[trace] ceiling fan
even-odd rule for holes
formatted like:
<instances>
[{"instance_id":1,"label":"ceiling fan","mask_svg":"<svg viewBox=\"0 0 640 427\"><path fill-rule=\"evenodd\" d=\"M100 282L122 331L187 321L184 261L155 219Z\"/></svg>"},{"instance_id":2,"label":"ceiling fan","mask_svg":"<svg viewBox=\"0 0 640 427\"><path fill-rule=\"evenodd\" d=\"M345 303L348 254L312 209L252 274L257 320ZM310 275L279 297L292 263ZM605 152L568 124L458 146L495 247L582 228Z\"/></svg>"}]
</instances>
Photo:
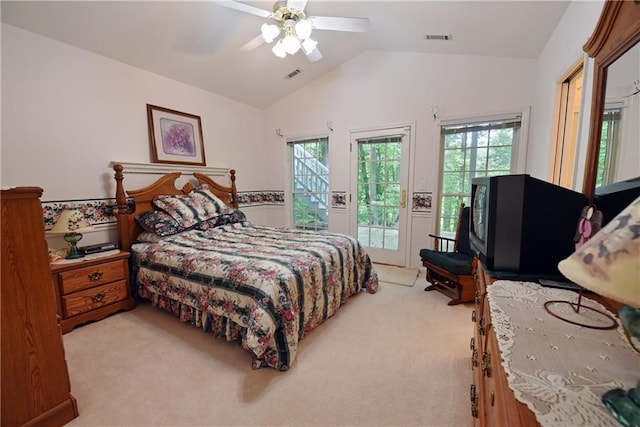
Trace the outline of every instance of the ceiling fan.
<instances>
[{"instance_id":1,"label":"ceiling fan","mask_svg":"<svg viewBox=\"0 0 640 427\"><path fill-rule=\"evenodd\" d=\"M307 0L279 0L274 4L272 12L233 0L220 0L219 4L226 7L266 18L276 23L264 23L261 27L261 34L250 41L240 48L241 51L250 51L265 43L271 43L282 33L282 37L273 45L272 51L277 57L284 58L288 54L293 55L301 49L305 54L312 63L323 58L317 47L317 42L310 37L313 29L354 32L366 32L370 21L366 18L314 16L307 16L304 10L306 6Z\"/></svg>"}]
</instances>

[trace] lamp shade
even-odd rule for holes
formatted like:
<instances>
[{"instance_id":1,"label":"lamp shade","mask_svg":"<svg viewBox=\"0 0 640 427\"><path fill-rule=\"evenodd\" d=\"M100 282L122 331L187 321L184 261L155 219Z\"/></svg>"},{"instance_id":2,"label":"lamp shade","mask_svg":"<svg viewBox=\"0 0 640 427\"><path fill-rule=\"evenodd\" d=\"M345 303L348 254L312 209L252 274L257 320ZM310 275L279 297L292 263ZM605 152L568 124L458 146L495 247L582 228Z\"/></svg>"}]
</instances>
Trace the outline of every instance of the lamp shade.
<instances>
[{"instance_id":1,"label":"lamp shade","mask_svg":"<svg viewBox=\"0 0 640 427\"><path fill-rule=\"evenodd\" d=\"M280 28L275 25L271 24L268 24L264 23L261 27L261 32L264 39L267 43L271 43L278 35L280 32Z\"/></svg>"},{"instance_id":2,"label":"lamp shade","mask_svg":"<svg viewBox=\"0 0 640 427\"><path fill-rule=\"evenodd\" d=\"M286 56L286 51L283 45L282 40L280 40L273 45L272 51L277 57L281 58L285 58Z\"/></svg>"},{"instance_id":3,"label":"lamp shade","mask_svg":"<svg viewBox=\"0 0 640 427\"><path fill-rule=\"evenodd\" d=\"M84 216L80 210L64 210L50 232L56 234L76 233L90 230L92 228L89 222L84 217Z\"/></svg>"},{"instance_id":4,"label":"lamp shade","mask_svg":"<svg viewBox=\"0 0 640 427\"><path fill-rule=\"evenodd\" d=\"M301 45L299 39L294 35L288 35L282 39L282 45L284 48L286 53L288 53L292 55L296 53L301 47Z\"/></svg>"},{"instance_id":5,"label":"lamp shade","mask_svg":"<svg viewBox=\"0 0 640 427\"><path fill-rule=\"evenodd\" d=\"M579 285L600 295L637 308L640 307L640 197L635 200L570 256L559 263L558 267L562 274Z\"/></svg>"},{"instance_id":6,"label":"lamp shade","mask_svg":"<svg viewBox=\"0 0 640 427\"><path fill-rule=\"evenodd\" d=\"M309 54L315 49L317 45L317 41L314 40L310 38L307 38L302 42L302 46L304 53L308 55Z\"/></svg>"},{"instance_id":7,"label":"lamp shade","mask_svg":"<svg viewBox=\"0 0 640 427\"><path fill-rule=\"evenodd\" d=\"M301 39L306 39L310 37L312 32L312 26L309 21L305 19L300 19L295 25L295 31L297 36Z\"/></svg>"}]
</instances>

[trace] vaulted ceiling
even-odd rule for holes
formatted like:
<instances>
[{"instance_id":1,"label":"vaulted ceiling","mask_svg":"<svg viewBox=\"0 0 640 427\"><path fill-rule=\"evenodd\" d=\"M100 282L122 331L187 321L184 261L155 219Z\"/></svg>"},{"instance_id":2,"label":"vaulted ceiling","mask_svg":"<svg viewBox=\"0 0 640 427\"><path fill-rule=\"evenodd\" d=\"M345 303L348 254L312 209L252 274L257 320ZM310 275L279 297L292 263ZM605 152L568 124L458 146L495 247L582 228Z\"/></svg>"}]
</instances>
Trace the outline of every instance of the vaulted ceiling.
<instances>
[{"instance_id":1,"label":"vaulted ceiling","mask_svg":"<svg viewBox=\"0 0 640 427\"><path fill-rule=\"evenodd\" d=\"M313 35L323 56L322 60L312 63L301 53L281 59L274 56L269 45L264 44L247 53L238 49L258 35L265 19L220 5L218 1L1 1L1 18L3 22L232 99L261 108L266 107L366 50L398 51L527 58L537 59L570 2L564 1L345 1L309 0L306 10L308 16L366 17L371 22L366 33L315 30ZM443 34L453 36L451 41L425 40L425 34ZM274 2L246 1L250 5L271 11ZM297 69L302 70L295 78L287 79L286 75Z\"/></svg>"}]
</instances>

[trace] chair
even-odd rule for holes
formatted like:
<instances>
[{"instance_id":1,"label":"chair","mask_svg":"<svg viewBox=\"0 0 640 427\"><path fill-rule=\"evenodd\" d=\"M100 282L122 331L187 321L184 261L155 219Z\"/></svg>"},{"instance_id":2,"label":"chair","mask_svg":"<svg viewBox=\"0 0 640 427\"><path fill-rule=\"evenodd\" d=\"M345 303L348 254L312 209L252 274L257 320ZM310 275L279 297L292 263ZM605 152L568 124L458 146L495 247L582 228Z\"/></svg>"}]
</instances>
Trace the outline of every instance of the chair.
<instances>
[{"instance_id":1,"label":"chair","mask_svg":"<svg viewBox=\"0 0 640 427\"><path fill-rule=\"evenodd\" d=\"M469 236L470 208L461 203L455 239L429 234L429 236L434 238L434 249L420 249L420 255L423 265L427 268L426 278L430 285L426 287L425 291L437 290L453 299L447 305L456 305L462 303L471 302L475 300L476 284L473 274L477 265L477 260L470 248ZM448 250L453 243L453 251Z\"/></svg>"}]
</instances>

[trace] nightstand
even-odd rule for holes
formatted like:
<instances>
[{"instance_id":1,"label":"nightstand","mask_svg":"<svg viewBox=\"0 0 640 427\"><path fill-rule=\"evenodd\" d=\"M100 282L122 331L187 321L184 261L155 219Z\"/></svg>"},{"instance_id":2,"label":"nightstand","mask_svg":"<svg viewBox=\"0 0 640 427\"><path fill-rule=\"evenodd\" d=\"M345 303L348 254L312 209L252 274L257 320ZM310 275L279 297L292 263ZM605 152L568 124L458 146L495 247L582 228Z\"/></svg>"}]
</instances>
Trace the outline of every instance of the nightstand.
<instances>
[{"instance_id":1,"label":"nightstand","mask_svg":"<svg viewBox=\"0 0 640 427\"><path fill-rule=\"evenodd\" d=\"M92 321L100 320L109 315L122 310L129 310L135 308L135 301L131 295L128 262L130 253L123 251L104 254L94 254L78 260L68 261L64 260L51 264L51 271L61 329L64 334L70 331L76 326Z\"/></svg>"}]
</instances>

